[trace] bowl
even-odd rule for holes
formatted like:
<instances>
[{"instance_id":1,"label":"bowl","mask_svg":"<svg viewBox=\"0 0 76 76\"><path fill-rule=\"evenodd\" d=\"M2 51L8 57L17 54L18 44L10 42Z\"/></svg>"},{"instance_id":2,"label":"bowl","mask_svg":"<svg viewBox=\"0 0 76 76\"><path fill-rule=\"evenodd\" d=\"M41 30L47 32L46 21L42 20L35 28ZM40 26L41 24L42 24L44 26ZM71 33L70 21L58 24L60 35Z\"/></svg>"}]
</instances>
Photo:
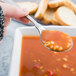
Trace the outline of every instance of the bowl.
<instances>
[{"instance_id":1,"label":"bowl","mask_svg":"<svg viewBox=\"0 0 76 76\"><path fill-rule=\"evenodd\" d=\"M30 27L22 27L17 29L15 35L14 41L14 45L13 49L11 62L9 72L9 76L19 76L19 72L20 66L19 67L20 63L21 50L21 46L22 36L39 36L39 34L37 30L34 26ZM70 27L66 26L46 26L44 27L48 30L58 30L66 33L71 36L76 36L76 27L68 26Z\"/></svg>"}]
</instances>

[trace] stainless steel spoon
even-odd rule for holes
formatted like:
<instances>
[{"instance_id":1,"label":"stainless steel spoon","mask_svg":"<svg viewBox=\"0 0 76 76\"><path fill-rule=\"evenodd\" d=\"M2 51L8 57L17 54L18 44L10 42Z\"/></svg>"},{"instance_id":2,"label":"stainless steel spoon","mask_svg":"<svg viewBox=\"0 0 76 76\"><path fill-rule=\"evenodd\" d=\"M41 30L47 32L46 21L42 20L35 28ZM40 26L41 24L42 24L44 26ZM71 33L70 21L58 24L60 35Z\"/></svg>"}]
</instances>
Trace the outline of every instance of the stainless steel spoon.
<instances>
[{"instance_id":1,"label":"stainless steel spoon","mask_svg":"<svg viewBox=\"0 0 76 76\"><path fill-rule=\"evenodd\" d=\"M43 30L46 30L42 25L35 21L32 17L28 15L27 17L33 24L34 22L34 24L40 35L40 40L43 45L47 48L53 51L60 52L56 50L54 50L49 48L44 45L41 39L41 34ZM65 50L63 51L67 51L71 49L73 47L68 48L70 49ZM72 45L73 46L73 42Z\"/></svg>"}]
</instances>

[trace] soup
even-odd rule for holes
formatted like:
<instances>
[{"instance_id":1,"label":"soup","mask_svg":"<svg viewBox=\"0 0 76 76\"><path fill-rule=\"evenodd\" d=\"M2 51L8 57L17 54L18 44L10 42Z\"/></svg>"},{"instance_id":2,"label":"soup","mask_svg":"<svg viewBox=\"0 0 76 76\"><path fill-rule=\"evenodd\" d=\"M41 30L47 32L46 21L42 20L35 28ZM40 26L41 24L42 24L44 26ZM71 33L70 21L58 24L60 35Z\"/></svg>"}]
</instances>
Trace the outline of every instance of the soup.
<instances>
[{"instance_id":1,"label":"soup","mask_svg":"<svg viewBox=\"0 0 76 76\"><path fill-rule=\"evenodd\" d=\"M20 69L19 76L76 76L76 37L72 37L73 41L73 48L71 50L64 52L54 52L50 50L49 50L43 46L41 42L40 43L40 38L37 36L23 36L22 41L21 57L20 64Z\"/></svg>"}]
</instances>

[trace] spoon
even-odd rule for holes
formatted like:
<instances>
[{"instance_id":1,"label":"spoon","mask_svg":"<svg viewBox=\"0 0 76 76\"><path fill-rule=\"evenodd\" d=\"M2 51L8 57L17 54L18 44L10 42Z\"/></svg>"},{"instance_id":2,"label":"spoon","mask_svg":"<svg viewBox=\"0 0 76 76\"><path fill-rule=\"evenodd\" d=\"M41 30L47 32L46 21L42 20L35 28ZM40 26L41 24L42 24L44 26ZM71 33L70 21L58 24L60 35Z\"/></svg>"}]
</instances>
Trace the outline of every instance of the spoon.
<instances>
[{"instance_id":1,"label":"spoon","mask_svg":"<svg viewBox=\"0 0 76 76\"><path fill-rule=\"evenodd\" d=\"M34 24L40 35L40 40L43 45L47 48L53 51L57 52L61 52L70 50L72 48L73 44L72 38L70 36L63 32L54 30L47 30L40 24L35 21L32 17L28 15L27 17L33 24L34 22ZM65 48L67 45L67 48L63 49L64 48L59 45L63 42L64 42L63 47L65 43ZM51 37L53 41L49 40L51 39ZM57 40L60 39L61 38L61 40ZM58 41L59 44L57 44ZM57 36L57 34L58 34L58 35ZM52 38L52 37L53 37L54 38ZM62 39L62 37L63 37L63 38ZM56 40L53 40L54 39Z\"/></svg>"}]
</instances>

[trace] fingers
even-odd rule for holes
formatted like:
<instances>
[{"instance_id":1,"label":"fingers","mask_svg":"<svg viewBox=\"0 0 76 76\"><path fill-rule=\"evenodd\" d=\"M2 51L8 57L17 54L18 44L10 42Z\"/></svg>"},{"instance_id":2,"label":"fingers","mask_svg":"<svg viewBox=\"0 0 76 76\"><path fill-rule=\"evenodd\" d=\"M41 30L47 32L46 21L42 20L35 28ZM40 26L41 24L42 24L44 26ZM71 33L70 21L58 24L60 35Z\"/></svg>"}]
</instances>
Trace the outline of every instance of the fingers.
<instances>
[{"instance_id":1,"label":"fingers","mask_svg":"<svg viewBox=\"0 0 76 76\"><path fill-rule=\"evenodd\" d=\"M17 20L23 23L27 23L25 24L29 23L30 20L27 18L25 17L28 15L28 11L25 9L26 10L21 9L17 8L19 9L16 9L16 13L13 17Z\"/></svg>"},{"instance_id":2,"label":"fingers","mask_svg":"<svg viewBox=\"0 0 76 76\"><path fill-rule=\"evenodd\" d=\"M28 15L28 10L27 12L26 8L24 12L23 9L19 8L16 8L16 13L13 15L11 15L15 18L19 18L24 17Z\"/></svg>"},{"instance_id":3,"label":"fingers","mask_svg":"<svg viewBox=\"0 0 76 76\"><path fill-rule=\"evenodd\" d=\"M20 17L22 18L17 18L15 19L23 23L27 24L31 21L29 20L25 17Z\"/></svg>"}]
</instances>

